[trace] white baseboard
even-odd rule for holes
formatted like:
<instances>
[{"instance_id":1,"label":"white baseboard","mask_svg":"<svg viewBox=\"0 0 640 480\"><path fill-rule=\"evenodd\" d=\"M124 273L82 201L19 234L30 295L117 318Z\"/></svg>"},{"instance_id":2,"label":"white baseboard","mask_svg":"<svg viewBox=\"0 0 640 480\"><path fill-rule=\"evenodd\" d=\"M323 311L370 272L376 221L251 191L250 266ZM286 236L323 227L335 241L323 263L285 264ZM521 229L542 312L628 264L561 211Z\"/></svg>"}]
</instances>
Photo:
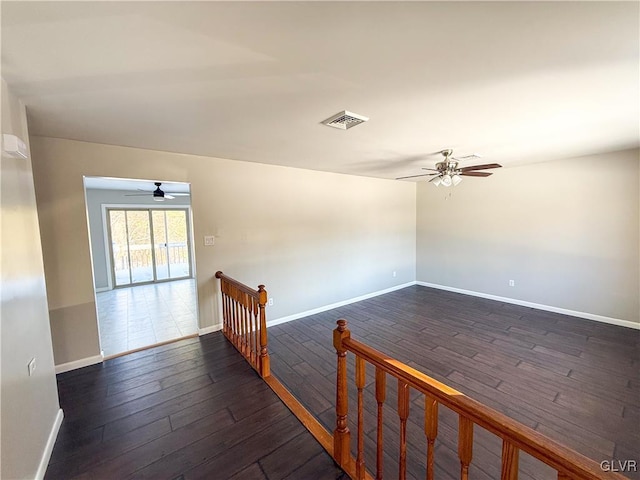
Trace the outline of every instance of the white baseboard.
<instances>
[{"instance_id":1,"label":"white baseboard","mask_svg":"<svg viewBox=\"0 0 640 480\"><path fill-rule=\"evenodd\" d=\"M95 288L95 292L98 293L104 292L112 290L111 288L107 286L108 287L97 287Z\"/></svg>"},{"instance_id":2,"label":"white baseboard","mask_svg":"<svg viewBox=\"0 0 640 480\"><path fill-rule=\"evenodd\" d=\"M221 330L222 330L222 324L220 323L215 325L203 328L199 328L198 331L199 336L201 336Z\"/></svg>"},{"instance_id":3,"label":"white baseboard","mask_svg":"<svg viewBox=\"0 0 640 480\"><path fill-rule=\"evenodd\" d=\"M416 281L410 282L367 294L317 308L269 321L267 321L267 327L270 327L302 318L319 313L364 300L388 293L408 287L416 284Z\"/></svg>"},{"instance_id":4,"label":"white baseboard","mask_svg":"<svg viewBox=\"0 0 640 480\"><path fill-rule=\"evenodd\" d=\"M59 409L58 411L50 432L36 473L35 480L43 480L47 469L58 433L64 417L63 410Z\"/></svg>"},{"instance_id":5,"label":"white baseboard","mask_svg":"<svg viewBox=\"0 0 640 480\"><path fill-rule=\"evenodd\" d=\"M452 287L429 283L427 282L417 281L415 284L423 286L479 297L503 302L567 315L601 322L635 329L640 329L640 323L619 319L583 312L576 311L562 308L515 299Z\"/></svg>"},{"instance_id":6,"label":"white baseboard","mask_svg":"<svg viewBox=\"0 0 640 480\"><path fill-rule=\"evenodd\" d=\"M95 356L89 357L55 366L55 373L57 374L62 373L80 368L87 366L92 365L103 362L103 355L97 355Z\"/></svg>"}]
</instances>

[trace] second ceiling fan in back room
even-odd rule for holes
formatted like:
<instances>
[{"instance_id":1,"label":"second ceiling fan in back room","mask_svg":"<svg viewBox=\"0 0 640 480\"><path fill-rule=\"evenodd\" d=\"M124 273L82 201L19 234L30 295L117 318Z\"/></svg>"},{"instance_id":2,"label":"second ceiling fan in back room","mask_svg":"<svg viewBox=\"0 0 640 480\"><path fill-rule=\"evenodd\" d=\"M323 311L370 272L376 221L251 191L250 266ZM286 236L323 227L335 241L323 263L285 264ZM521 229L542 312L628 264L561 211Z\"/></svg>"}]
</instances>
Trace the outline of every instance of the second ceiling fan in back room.
<instances>
[{"instance_id":1,"label":"second ceiling fan in back room","mask_svg":"<svg viewBox=\"0 0 640 480\"><path fill-rule=\"evenodd\" d=\"M485 172L480 170L499 168L502 166L496 163L478 165L463 167L458 166L461 159L452 157L452 149L446 149L439 152L444 156L444 160L435 164L436 169L428 168L423 168L423 170L429 170L437 173L430 173L400 177L396 178L397 180L429 176L433 177L429 182L437 186L442 185L446 187L458 185L461 181L463 176L486 177L492 175L492 172ZM477 155L464 158L478 158Z\"/></svg>"},{"instance_id":2,"label":"second ceiling fan in back room","mask_svg":"<svg viewBox=\"0 0 640 480\"><path fill-rule=\"evenodd\" d=\"M154 182L154 184L157 188L153 191L149 191L141 189L137 190L147 193L131 194L125 194L125 196L146 196L151 195L154 201L164 201L165 199L172 200L177 196L190 196L189 193L176 192L170 193L166 193L160 188L162 184L161 182Z\"/></svg>"}]
</instances>

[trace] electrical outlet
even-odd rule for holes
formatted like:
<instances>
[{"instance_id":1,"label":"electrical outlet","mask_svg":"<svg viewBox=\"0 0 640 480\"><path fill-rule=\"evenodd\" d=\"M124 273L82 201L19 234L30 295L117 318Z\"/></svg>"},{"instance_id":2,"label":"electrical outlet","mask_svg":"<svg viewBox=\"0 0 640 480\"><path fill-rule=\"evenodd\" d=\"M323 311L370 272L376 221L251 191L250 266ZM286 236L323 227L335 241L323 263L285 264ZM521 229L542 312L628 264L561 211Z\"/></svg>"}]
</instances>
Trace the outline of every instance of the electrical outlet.
<instances>
[{"instance_id":1,"label":"electrical outlet","mask_svg":"<svg viewBox=\"0 0 640 480\"><path fill-rule=\"evenodd\" d=\"M509 280L509 285L510 287L514 287L515 285L515 281L513 280Z\"/></svg>"},{"instance_id":2,"label":"electrical outlet","mask_svg":"<svg viewBox=\"0 0 640 480\"><path fill-rule=\"evenodd\" d=\"M204 236L204 245L207 246L213 246L215 242L215 237L213 236Z\"/></svg>"},{"instance_id":3,"label":"electrical outlet","mask_svg":"<svg viewBox=\"0 0 640 480\"><path fill-rule=\"evenodd\" d=\"M36 369L36 359L34 358L32 358L30 362L28 364L28 375L31 376L32 376Z\"/></svg>"},{"instance_id":4,"label":"electrical outlet","mask_svg":"<svg viewBox=\"0 0 640 480\"><path fill-rule=\"evenodd\" d=\"M274 299L273 298L269 298L268 300L268 304L269 306L273 306L274 302Z\"/></svg>"},{"instance_id":5,"label":"electrical outlet","mask_svg":"<svg viewBox=\"0 0 640 480\"><path fill-rule=\"evenodd\" d=\"M396 277L397 276L396 271L393 271L392 274L393 277Z\"/></svg>"}]
</instances>

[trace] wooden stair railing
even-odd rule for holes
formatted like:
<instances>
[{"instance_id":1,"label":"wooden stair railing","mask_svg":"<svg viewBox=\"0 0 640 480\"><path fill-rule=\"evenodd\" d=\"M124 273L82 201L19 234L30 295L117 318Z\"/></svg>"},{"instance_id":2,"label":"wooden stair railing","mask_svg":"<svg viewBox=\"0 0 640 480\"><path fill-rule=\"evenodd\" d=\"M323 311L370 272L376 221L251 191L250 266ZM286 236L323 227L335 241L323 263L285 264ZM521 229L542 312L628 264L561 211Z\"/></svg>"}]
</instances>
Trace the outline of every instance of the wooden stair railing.
<instances>
[{"instance_id":1,"label":"wooden stair railing","mask_svg":"<svg viewBox=\"0 0 640 480\"><path fill-rule=\"evenodd\" d=\"M267 301L267 294L264 285L259 285L257 291L218 271L214 276L220 280L220 288L222 296L223 332L225 336L263 378L270 377L270 360L268 350L267 332L265 308Z\"/></svg>"},{"instance_id":2,"label":"wooden stair railing","mask_svg":"<svg viewBox=\"0 0 640 480\"><path fill-rule=\"evenodd\" d=\"M422 373L362 343L352 339L345 320L340 319L333 333L333 344L337 353L336 428L333 433L334 459L345 471L353 472L358 480L368 477L364 460L363 391L365 383L365 362L375 366L375 394L377 409L376 479L383 479L383 452L382 415L386 392L386 376L390 375L398 381L398 413L400 425L399 479L406 479L406 427L409 414L410 388L423 393L425 398L426 480L434 480L434 452L438 429L438 408L441 404L459 415L458 440L458 455L460 462L460 479L467 480L472 459L473 435L474 425L482 428L502 438L501 480L516 480L518 476L518 458L520 450L524 451L556 470L558 480L597 480L606 479L629 480L617 473L603 471L599 464L493 409L482 404ZM357 434L356 459L351 456L351 435L348 426L347 351L356 355L357 421Z\"/></svg>"}]
</instances>

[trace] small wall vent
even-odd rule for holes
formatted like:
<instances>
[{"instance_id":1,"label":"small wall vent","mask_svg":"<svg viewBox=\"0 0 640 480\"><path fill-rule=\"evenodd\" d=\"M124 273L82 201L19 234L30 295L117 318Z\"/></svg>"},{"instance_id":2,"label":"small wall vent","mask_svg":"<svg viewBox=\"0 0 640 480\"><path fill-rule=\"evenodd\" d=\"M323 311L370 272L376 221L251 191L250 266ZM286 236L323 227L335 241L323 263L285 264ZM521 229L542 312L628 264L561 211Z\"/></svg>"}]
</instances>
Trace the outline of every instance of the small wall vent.
<instances>
[{"instance_id":1,"label":"small wall vent","mask_svg":"<svg viewBox=\"0 0 640 480\"><path fill-rule=\"evenodd\" d=\"M345 110L345 111L340 112L321 122L321 123L330 127L346 130L369 120L369 118L364 116L353 113Z\"/></svg>"}]
</instances>

